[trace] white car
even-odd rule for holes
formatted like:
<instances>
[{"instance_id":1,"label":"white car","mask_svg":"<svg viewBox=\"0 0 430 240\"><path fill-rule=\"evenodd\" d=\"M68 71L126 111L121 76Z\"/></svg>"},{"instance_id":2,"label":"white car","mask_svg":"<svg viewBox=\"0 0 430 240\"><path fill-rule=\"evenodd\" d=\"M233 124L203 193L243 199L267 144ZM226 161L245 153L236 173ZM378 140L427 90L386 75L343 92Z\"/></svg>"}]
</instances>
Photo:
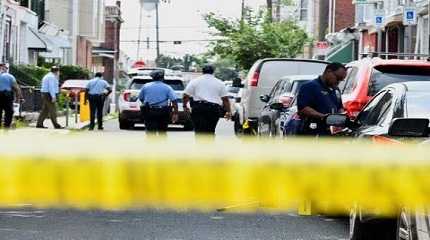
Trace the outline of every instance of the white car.
<instances>
[{"instance_id":1,"label":"white car","mask_svg":"<svg viewBox=\"0 0 430 240\"><path fill-rule=\"evenodd\" d=\"M142 104L138 98L138 96L143 85L152 81L151 77L147 76L134 76L131 81L128 89L121 93L119 100L119 121L120 129L132 129L135 124L139 124L144 123L143 117L141 113L141 106ZM185 86L183 79L178 77L172 76L166 76L164 82L172 87L177 95L178 99L179 117L178 122L174 124L183 125L185 130L193 130L192 122L190 116L184 112L182 104L182 99L183 93Z\"/></svg>"}]
</instances>

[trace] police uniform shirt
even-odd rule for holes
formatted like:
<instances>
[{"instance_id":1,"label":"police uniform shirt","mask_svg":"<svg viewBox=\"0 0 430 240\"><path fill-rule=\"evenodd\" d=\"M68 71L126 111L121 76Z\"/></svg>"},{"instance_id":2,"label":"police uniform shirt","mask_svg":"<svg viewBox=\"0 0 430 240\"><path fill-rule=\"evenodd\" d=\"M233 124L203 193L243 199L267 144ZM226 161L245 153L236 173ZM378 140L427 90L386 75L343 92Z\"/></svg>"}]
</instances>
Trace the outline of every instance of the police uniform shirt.
<instances>
[{"instance_id":1,"label":"police uniform shirt","mask_svg":"<svg viewBox=\"0 0 430 240\"><path fill-rule=\"evenodd\" d=\"M210 74L206 74L202 76L191 81L187 86L185 90L185 94L192 96L194 101L204 101L217 104L222 106L222 102L221 98L228 96L228 92L226 87L224 83Z\"/></svg>"},{"instance_id":2,"label":"police uniform shirt","mask_svg":"<svg viewBox=\"0 0 430 240\"><path fill-rule=\"evenodd\" d=\"M105 90L109 88L109 86L108 82L102 79L97 77L89 81L86 87L88 89L88 93L91 95L99 95L103 94Z\"/></svg>"},{"instance_id":3,"label":"police uniform shirt","mask_svg":"<svg viewBox=\"0 0 430 240\"><path fill-rule=\"evenodd\" d=\"M305 84L301 87L297 97L297 106L299 111L306 107L310 107L319 112L323 114L329 114L338 113L343 109L340 90L338 88L332 89L326 86L320 77ZM305 125L309 123L309 121L316 122L319 132L324 131L326 126L318 120L314 121L310 120L305 122Z\"/></svg>"},{"instance_id":4,"label":"police uniform shirt","mask_svg":"<svg viewBox=\"0 0 430 240\"><path fill-rule=\"evenodd\" d=\"M44 76L43 80L42 78L41 92L44 93L49 93L53 99L54 99L59 92L59 81L56 75L51 72Z\"/></svg>"},{"instance_id":5,"label":"police uniform shirt","mask_svg":"<svg viewBox=\"0 0 430 240\"><path fill-rule=\"evenodd\" d=\"M16 80L14 76L8 73L2 73L0 76L0 91L12 91L12 88L15 83L16 85Z\"/></svg>"},{"instance_id":6,"label":"police uniform shirt","mask_svg":"<svg viewBox=\"0 0 430 240\"><path fill-rule=\"evenodd\" d=\"M168 106L169 102L169 100L173 102L178 100L176 99L178 99L175 92L174 92L173 88L166 84L161 81L156 81L145 84L142 88L139 95L139 99L142 103L144 105L148 104L151 107L164 107Z\"/></svg>"}]
</instances>

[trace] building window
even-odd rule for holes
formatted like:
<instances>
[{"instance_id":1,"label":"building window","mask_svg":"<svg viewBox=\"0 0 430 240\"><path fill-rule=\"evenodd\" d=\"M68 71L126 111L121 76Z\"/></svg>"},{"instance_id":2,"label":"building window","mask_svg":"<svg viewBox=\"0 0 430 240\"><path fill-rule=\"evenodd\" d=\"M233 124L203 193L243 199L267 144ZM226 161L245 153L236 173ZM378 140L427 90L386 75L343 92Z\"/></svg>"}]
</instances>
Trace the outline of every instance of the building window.
<instances>
[{"instance_id":1,"label":"building window","mask_svg":"<svg viewBox=\"0 0 430 240\"><path fill-rule=\"evenodd\" d=\"M300 0L300 15L299 17L300 21L307 21L308 17L308 0Z\"/></svg>"}]
</instances>

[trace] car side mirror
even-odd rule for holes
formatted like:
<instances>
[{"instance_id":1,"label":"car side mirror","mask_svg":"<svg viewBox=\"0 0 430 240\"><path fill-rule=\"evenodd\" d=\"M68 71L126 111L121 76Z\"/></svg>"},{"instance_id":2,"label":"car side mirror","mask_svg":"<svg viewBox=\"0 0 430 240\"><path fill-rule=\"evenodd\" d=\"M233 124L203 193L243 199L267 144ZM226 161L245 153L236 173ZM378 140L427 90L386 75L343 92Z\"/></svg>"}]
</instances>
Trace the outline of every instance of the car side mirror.
<instances>
[{"instance_id":1,"label":"car side mirror","mask_svg":"<svg viewBox=\"0 0 430 240\"><path fill-rule=\"evenodd\" d=\"M265 103L269 102L270 98L270 96L266 95L261 95L260 98L261 101Z\"/></svg>"},{"instance_id":2,"label":"car side mirror","mask_svg":"<svg viewBox=\"0 0 430 240\"><path fill-rule=\"evenodd\" d=\"M232 87L243 88L244 88L244 84L242 84L242 80L239 78L237 78L233 80Z\"/></svg>"},{"instance_id":3,"label":"car side mirror","mask_svg":"<svg viewBox=\"0 0 430 240\"><path fill-rule=\"evenodd\" d=\"M343 114L330 114L332 115L328 115L325 121L327 126L342 127L346 127L348 119L347 115Z\"/></svg>"},{"instance_id":4,"label":"car side mirror","mask_svg":"<svg viewBox=\"0 0 430 240\"><path fill-rule=\"evenodd\" d=\"M277 110L281 110L285 107L283 103L277 102L270 104L270 109Z\"/></svg>"},{"instance_id":5,"label":"car side mirror","mask_svg":"<svg viewBox=\"0 0 430 240\"><path fill-rule=\"evenodd\" d=\"M235 99L236 103L240 103L241 101L241 97L236 97Z\"/></svg>"},{"instance_id":6,"label":"car side mirror","mask_svg":"<svg viewBox=\"0 0 430 240\"><path fill-rule=\"evenodd\" d=\"M427 137L429 133L429 123L430 123L429 119L411 118L398 118L393 120L390 126L388 133L389 136L406 137Z\"/></svg>"}]
</instances>

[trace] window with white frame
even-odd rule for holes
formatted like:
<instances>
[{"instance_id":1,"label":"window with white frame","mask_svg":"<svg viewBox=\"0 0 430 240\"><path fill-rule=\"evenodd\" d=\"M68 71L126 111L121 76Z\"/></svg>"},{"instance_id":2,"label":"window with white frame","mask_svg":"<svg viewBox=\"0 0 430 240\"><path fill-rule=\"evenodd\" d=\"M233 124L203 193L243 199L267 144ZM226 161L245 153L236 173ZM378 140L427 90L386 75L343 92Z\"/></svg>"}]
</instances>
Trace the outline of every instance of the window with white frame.
<instances>
[{"instance_id":1,"label":"window with white frame","mask_svg":"<svg viewBox=\"0 0 430 240\"><path fill-rule=\"evenodd\" d=\"M308 0L300 0L300 13L299 17L300 21L307 21L308 19Z\"/></svg>"}]
</instances>

